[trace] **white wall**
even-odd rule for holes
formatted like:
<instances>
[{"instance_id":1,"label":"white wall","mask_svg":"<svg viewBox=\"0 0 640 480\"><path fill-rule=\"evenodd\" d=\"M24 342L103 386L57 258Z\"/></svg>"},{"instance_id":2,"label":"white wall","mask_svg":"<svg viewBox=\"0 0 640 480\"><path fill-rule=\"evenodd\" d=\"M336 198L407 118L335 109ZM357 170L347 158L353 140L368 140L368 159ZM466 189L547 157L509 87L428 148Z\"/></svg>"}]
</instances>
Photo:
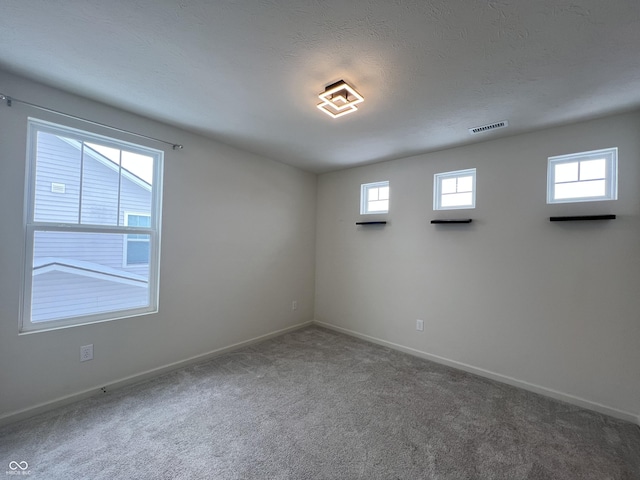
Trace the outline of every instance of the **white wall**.
<instances>
[{"instance_id":1,"label":"white wall","mask_svg":"<svg viewBox=\"0 0 640 480\"><path fill-rule=\"evenodd\" d=\"M31 116L115 137L113 132L49 114L16 103L10 108L0 105L0 350L0 419L25 409L240 342L312 320L314 308L314 266L316 194L316 176L277 162L250 154L192 134L24 80L0 70L0 92L27 101L133 131L184 144L184 150L175 152L168 148L165 155L160 304L160 313L115 321L18 336L18 321L24 237L23 220L27 117ZM79 363L79 346L94 343L94 361ZM123 136L127 140L161 148L159 144ZM298 300L298 311L291 311L291 300Z\"/></svg>"},{"instance_id":2,"label":"white wall","mask_svg":"<svg viewBox=\"0 0 640 480\"><path fill-rule=\"evenodd\" d=\"M0 106L0 322L0 420L25 409L310 320L314 315L314 276L315 272L315 320L478 369L572 399L623 416L640 414L640 113L628 114L320 176L316 218L316 176L186 132L73 96L0 71L0 92L77 115L186 145L183 151L166 150L165 169L160 306L158 314L54 331L17 335L22 267L26 123L28 115L113 136L113 133L21 106ZM547 156L618 145L620 178L619 201L547 206L545 200ZM478 167L476 210L434 214L431 209L433 173ZM391 211L385 228L357 228L360 183L391 180ZM586 223L549 223L550 215L616 213L618 220ZM433 217L473 216L471 225L438 227L428 224ZM95 360L79 363L79 345L95 344ZM425 333L415 332L415 318L425 319ZM291 312L291 300L299 301L299 311Z\"/></svg>"},{"instance_id":3,"label":"white wall","mask_svg":"<svg viewBox=\"0 0 640 480\"><path fill-rule=\"evenodd\" d=\"M640 113L622 115L319 176L316 257L316 320L361 334L456 362L486 374L627 418L640 415ZM546 205L546 178L547 156L619 146L619 201L560 205ZM437 213L432 211L434 173L477 167L477 209ZM389 179L392 201L386 228L358 227L360 184ZM614 213L619 219L611 221L562 223L549 223L549 216ZM430 218L474 218L470 225L431 226ZM425 332L415 332L415 319L425 320Z\"/></svg>"}]
</instances>

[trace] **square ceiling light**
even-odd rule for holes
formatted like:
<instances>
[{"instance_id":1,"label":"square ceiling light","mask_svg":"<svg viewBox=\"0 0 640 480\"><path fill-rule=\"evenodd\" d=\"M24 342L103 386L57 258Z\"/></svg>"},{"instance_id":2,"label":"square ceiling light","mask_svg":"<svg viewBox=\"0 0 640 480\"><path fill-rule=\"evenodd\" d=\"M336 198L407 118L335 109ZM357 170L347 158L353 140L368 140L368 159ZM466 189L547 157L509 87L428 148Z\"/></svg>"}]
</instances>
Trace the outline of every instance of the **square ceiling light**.
<instances>
[{"instance_id":1,"label":"square ceiling light","mask_svg":"<svg viewBox=\"0 0 640 480\"><path fill-rule=\"evenodd\" d=\"M333 118L337 118L353 112L357 110L356 105L364 101L364 99L354 88L347 84L343 79L326 87L324 91L317 96L323 101L317 105L317 108Z\"/></svg>"}]
</instances>

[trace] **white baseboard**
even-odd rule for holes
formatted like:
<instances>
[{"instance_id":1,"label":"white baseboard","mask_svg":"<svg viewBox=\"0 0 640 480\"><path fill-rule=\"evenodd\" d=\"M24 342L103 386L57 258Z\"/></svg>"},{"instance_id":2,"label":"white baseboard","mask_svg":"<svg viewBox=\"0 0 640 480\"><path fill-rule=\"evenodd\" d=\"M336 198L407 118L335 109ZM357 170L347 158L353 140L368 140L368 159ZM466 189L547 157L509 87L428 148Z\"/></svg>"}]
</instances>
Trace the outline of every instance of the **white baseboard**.
<instances>
[{"instance_id":1,"label":"white baseboard","mask_svg":"<svg viewBox=\"0 0 640 480\"><path fill-rule=\"evenodd\" d=\"M313 324L339 332L367 341L451 367L523 389L587 409L640 425L640 415L610 407L575 396L500 374L487 370L415 349L364 334L331 324L315 320Z\"/></svg>"},{"instance_id":2,"label":"white baseboard","mask_svg":"<svg viewBox=\"0 0 640 480\"><path fill-rule=\"evenodd\" d=\"M103 388L110 392L117 389L153 378L190 365L203 362L232 351L282 335L312 325L312 320L282 329L225 347L220 348L209 352L133 375L117 380L106 385L100 385L27 408L5 414L0 417L0 426L2 426L34 416L38 414L94 396L103 394Z\"/></svg>"}]
</instances>

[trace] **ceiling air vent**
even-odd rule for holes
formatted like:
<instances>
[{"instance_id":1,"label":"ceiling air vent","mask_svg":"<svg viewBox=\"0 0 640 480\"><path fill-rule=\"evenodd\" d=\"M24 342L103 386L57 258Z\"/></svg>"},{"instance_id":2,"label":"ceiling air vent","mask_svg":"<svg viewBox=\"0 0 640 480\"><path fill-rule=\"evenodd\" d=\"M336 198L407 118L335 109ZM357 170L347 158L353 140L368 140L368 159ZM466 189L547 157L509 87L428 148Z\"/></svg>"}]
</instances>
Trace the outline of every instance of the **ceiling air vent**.
<instances>
[{"instance_id":1,"label":"ceiling air vent","mask_svg":"<svg viewBox=\"0 0 640 480\"><path fill-rule=\"evenodd\" d=\"M508 121L503 121L485 125L476 127L468 129L471 134L477 134L494 130L507 127L508 125Z\"/></svg>"}]
</instances>

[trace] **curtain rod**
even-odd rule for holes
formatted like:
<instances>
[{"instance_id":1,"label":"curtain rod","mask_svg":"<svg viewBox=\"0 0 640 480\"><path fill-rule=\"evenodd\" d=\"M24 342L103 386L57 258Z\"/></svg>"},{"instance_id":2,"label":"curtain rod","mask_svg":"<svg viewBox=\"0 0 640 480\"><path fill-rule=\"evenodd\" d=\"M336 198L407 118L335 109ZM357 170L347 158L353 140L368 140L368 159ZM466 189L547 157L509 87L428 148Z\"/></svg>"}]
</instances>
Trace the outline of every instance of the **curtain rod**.
<instances>
[{"instance_id":1,"label":"curtain rod","mask_svg":"<svg viewBox=\"0 0 640 480\"><path fill-rule=\"evenodd\" d=\"M0 100L6 100L7 106L11 107L13 102L19 103L41 110L84 122L123 133L169 145L175 150L179 150L183 149L183 145L170 142L153 137L141 134L91 120L62 112L46 107L8 96L4 94L0 93Z\"/></svg>"}]
</instances>

